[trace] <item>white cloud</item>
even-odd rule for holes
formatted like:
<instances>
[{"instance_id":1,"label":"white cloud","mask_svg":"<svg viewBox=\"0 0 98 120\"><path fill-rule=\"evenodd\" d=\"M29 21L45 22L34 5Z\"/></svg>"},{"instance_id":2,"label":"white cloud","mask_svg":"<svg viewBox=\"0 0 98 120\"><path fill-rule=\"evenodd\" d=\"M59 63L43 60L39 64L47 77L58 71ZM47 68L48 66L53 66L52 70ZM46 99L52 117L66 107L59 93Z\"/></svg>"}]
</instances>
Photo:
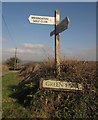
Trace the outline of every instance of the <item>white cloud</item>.
<instances>
[{"instance_id":1,"label":"white cloud","mask_svg":"<svg viewBox=\"0 0 98 120\"><path fill-rule=\"evenodd\" d=\"M15 52L15 48L6 48L2 49L2 52L12 53Z\"/></svg>"},{"instance_id":2,"label":"white cloud","mask_svg":"<svg viewBox=\"0 0 98 120\"><path fill-rule=\"evenodd\" d=\"M17 54L22 54L23 53L27 54L28 53L29 54L34 52L30 49L18 48L17 50ZM2 50L4 54L4 52L11 53L15 53L15 48L9 48L5 49Z\"/></svg>"},{"instance_id":3,"label":"white cloud","mask_svg":"<svg viewBox=\"0 0 98 120\"><path fill-rule=\"evenodd\" d=\"M18 48L17 51L18 55L19 54L23 53L28 54L26 53L31 54L34 52L30 49Z\"/></svg>"},{"instance_id":4,"label":"white cloud","mask_svg":"<svg viewBox=\"0 0 98 120\"><path fill-rule=\"evenodd\" d=\"M23 60L31 60L31 59L36 61L44 59L45 59L49 58L47 57L52 58L50 57L54 58L54 52L53 48L49 48L47 45L46 47L42 44L37 44L26 43L22 44L18 49L17 47L17 56ZM96 58L96 47L94 48L93 46L93 48L77 49L78 48L73 49L69 48L71 49L67 49L63 51L63 54L61 49L60 53L61 59L65 56L66 59L71 59L86 60L94 60L95 62ZM2 50L3 56L3 58L9 58L10 56L14 56L15 54L15 48L6 48Z\"/></svg>"},{"instance_id":5,"label":"white cloud","mask_svg":"<svg viewBox=\"0 0 98 120\"><path fill-rule=\"evenodd\" d=\"M19 54L23 53L28 54L36 54L38 51L40 54L41 49L45 47L44 46L43 44L34 44L28 43L24 43L18 48L17 49L17 53ZM2 50L4 54L4 52L10 53L14 53L15 52L15 48L5 48Z\"/></svg>"},{"instance_id":6,"label":"white cloud","mask_svg":"<svg viewBox=\"0 0 98 120\"><path fill-rule=\"evenodd\" d=\"M45 46L42 44L33 44L29 43L25 43L21 46L24 48L32 49L33 48L43 48Z\"/></svg>"},{"instance_id":7,"label":"white cloud","mask_svg":"<svg viewBox=\"0 0 98 120\"><path fill-rule=\"evenodd\" d=\"M18 57L22 60L26 60L39 61L45 59L45 55L44 55L42 50L38 49L28 49L22 48L18 48L17 51L17 57ZM3 59L4 61L9 58L12 57L16 56L15 55L15 48L6 48L8 49L3 49L2 54Z\"/></svg>"}]
</instances>

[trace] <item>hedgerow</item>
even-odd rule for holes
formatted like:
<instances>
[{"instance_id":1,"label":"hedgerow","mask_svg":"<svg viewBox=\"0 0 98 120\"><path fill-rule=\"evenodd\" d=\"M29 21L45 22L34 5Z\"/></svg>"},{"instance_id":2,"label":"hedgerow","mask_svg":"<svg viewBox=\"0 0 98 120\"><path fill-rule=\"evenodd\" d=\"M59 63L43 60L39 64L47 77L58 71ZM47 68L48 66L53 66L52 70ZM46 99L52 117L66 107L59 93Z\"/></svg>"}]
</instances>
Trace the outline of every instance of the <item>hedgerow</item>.
<instances>
[{"instance_id":1,"label":"hedgerow","mask_svg":"<svg viewBox=\"0 0 98 120\"><path fill-rule=\"evenodd\" d=\"M98 84L97 80L98 76L96 74L96 68L97 63L95 62L81 61L74 61L71 60L67 61L62 61L61 64L61 75L57 77L57 79L71 82L80 83L83 85L83 91L59 91L44 89L40 89L39 84L41 79L53 79L56 77L55 68L53 61L47 61L40 64L41 63L35 64L30 64L26 65L20 70L19 75L20 79L20 83L18 85L17 89L13 95L12 96L16 98L17 98L18 101L25 106L29 106L32 112L32 117L35 118L51 118L49 119L56 118L87 118L92 119L90 118L96 119L98 116L97 106L98 104L97 98L98 96Z\"/></svg>"}]
</instances>

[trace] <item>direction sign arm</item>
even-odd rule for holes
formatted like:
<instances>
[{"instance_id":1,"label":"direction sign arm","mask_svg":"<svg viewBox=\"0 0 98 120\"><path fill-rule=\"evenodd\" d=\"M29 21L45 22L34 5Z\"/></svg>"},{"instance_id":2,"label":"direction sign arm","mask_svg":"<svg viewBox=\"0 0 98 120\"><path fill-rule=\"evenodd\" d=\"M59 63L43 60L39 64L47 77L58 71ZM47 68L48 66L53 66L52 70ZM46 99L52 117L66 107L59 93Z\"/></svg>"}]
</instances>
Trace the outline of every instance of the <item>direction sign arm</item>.
<instances>
[{"instance_id":1,"label":"direction sign arm","mask_svg":"<svg viewBox=\"0 0 98 120\"><path fill-rule=\"evenodd\" d=\"M53 17L46 16L42 16L30 15L28 18L29 22L35 24L43 24L54 25L55 23L55 18Z\"/></svg>"},{"instance_id":2,"label":"direction sign arm","mask_svg":"<svg viewBox=\"0 0 98 120\"><path fill-rule=\"evenodd\" d=\"M50 36L54 35L55 33L56 32L56 34L60 33L68 28L68 26L69 22L70 22L68 17L65 17L56 27L56 31L54 29L50 34Z\"/></svg>"}]
</instances>

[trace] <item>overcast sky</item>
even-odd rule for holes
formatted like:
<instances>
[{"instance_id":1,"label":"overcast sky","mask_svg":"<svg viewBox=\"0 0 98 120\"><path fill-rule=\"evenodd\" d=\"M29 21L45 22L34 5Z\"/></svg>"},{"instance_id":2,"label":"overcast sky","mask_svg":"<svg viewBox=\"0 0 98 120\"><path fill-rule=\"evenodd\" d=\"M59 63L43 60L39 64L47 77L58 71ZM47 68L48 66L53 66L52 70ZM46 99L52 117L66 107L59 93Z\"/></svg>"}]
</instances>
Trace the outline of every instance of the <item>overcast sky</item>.
<instances>
[{"instance_id":1,"label":"overcast sky","mask_svg":"<svg viewBox=\"0 0 98 120\"><path fill-rule=\"evenodd\" d=\"M59 9L60 11L60 19L62 20L67 16L68 16L70 20L69 27L68 29L61 33L60 34L60 46L61 58L64 57L67 59L73 59L92 60L96 60L96 3L89 3L91 2L85 3L71 3L66 2L62 3L63 2L56 3L58 2L52 3L45 3L37 2L39 3L29 2L21 2L13 3L7 2L9 3L3 3L2 6L2 12L4 19L2 19L2 37L0 38L0 42L2 42L2 46L3 50L2 49L3 60L5 60L10 57L14 56L15 52L15 48L17 47L17 55L20 59L25 60L31 60L38 61L46 59L49 57L53 58L54 56L54 36L50 37L50 32L54 29L54 25L46 25L34 24L30 24L28 20L29 15L50 16L54 17L54 13L55 9Z\"/></svg>"}]
</instances>

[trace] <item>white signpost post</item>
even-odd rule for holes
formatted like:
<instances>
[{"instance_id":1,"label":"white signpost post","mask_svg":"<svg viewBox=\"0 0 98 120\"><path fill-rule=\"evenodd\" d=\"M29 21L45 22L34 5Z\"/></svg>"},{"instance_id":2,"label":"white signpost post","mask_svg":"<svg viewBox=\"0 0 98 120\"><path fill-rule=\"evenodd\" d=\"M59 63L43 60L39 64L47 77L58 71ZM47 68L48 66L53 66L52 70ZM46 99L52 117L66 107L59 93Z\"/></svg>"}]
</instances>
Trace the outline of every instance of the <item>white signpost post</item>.
<instances>
[{"instance_id":1,"label":"white signpost post","mask_svg":"<svg viewBox=\"0 0 98 120\"><path fill-rule=\"evenodd\" d=\"M55 35L55 64L56 72L56 76L57 78L60 74L60 38L59 33L60 33L67 29L68 27L69 22L69 18L68 17L64 18L60 23L60 15L59 10L56 10L55 13L55 17L43 16L30 15L28 18L29 22L35 24L44 24L51 25L55 25L55 29L50 33L50 36ZM62 81L52 80L41 80L40 83L40 88L49 88L59 90L59 89L66 90L82 90L82 86L81 84L77 84L77 85L76 87L75 83Z\"/></svg>"},{"instance_id":2,"label":"white signpost post","mask_svg":"<svg viewBox=\"0 0 98 120\"><path fill-rule=\"evenodd\" d=\"M60 33L67 29L68 27L69 22L69 18L67 17L60 22L60 14L59 10L56 10L55 13L55 28L50 34L50 36L55 35L55 60L56 74L58 77L60 74L60 38L59 33Z\"/></svg>"}]
</instances>

